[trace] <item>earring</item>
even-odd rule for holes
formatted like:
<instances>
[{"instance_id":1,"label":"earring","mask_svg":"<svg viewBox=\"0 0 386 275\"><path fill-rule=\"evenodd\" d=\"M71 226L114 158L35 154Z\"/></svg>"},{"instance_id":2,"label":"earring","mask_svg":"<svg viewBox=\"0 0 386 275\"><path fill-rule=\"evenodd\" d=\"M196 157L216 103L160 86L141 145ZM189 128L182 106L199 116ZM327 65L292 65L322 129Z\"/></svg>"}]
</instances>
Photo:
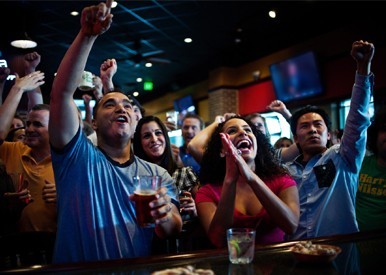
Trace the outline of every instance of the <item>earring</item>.
<instances>
[{"instance_id":1,"label":"earring","mask_svg":"<svg viewBox=\"0 0 386 275\"><path fill-rule=\"evenodd\" d=\"M222 158L229 155L229 153L227 150L226 152L222 153L224 152L220 152L220 157Z\"/></svg>"}]
</instances>

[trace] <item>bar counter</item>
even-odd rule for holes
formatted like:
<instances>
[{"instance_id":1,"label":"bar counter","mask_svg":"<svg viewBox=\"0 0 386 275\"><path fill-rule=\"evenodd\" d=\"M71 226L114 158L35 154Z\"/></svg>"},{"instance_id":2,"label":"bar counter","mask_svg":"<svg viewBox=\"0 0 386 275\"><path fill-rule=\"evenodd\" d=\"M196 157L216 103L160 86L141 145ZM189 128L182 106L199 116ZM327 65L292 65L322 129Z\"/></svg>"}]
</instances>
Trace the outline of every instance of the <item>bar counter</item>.
<instances>
[{"instance_id":1,"label":"bar counter","mask_svg":"<svg viewBox=\"0 0 386 275\"><path fill-rule=\"evenodd\" d=\"M241 274L245 275L254 274L310 274L314 275L321 274L386 274L386 229L345 235L339 235L330 237L310 239L313 243L337 245L343 250L333 262L314 264L297 262L289 248L296 242L285 242L268 245L256 245L254 262L246 265L234 265L229 262L227 249L197 250L190 253L167 254L141 258L112 260L106 261L60 265L48 265L0 271L0 273L44 273L48 274L55 273L70 274L68 273L107 274L150 274L157 271L190 265L197 269L210 269L216 274L225 274L232 275Z\"/></svg>"}]
</instances>

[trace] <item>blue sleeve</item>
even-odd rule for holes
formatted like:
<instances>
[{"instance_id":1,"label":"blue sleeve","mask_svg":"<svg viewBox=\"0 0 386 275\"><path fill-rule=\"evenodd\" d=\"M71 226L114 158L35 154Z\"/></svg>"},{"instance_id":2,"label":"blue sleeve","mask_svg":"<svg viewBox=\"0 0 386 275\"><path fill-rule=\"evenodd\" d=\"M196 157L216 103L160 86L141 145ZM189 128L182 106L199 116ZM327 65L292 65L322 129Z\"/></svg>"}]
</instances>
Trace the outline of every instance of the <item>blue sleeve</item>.
<instances>
[{"instance_id":1,"label":"blue sleeve","mask_svg":"<svg viewBox=\"0 0 386 275\"><path fill-rule=\"evenodd\" d=\"M340 153L347 164L354 173L358 172L364 157L367 137L367 129L370 125L369 103L373 88L374 78L373 73L367 76L359 75L357 72L355 79L355 83L353 87L350 108L346 121L340 148Z\"/></svg>"}]
</instances>

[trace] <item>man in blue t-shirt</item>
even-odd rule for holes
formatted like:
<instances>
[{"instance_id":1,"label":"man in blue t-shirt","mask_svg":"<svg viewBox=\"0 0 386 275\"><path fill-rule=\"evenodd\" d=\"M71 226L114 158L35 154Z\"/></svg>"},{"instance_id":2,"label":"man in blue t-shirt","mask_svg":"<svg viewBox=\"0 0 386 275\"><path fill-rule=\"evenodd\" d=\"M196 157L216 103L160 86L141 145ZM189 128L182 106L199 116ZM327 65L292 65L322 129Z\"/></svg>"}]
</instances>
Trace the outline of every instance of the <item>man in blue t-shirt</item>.
<instances>
[{"instance_id":1,"label":"man in blue t-shirt","mask_svg":"<svg viewBox=\"0 0 386 275\"><path fill-rule=\"evenodd\" d=\"M159 166L145 161L135 156L131 149L131 141L137 122L133 106L127 95L115 91L107 93L100 99L94 108L93 127L97 134L97 147L93 145L81 131L78 113L73 97L93 45L98 37L110 28L112 21L111 6L112 0L82 9L81 29L65 55L58 69L52 88L50 105L51 111L49 129L53 166L57 188L58 225L53 263L63 263L93 261L146 256L150 255L152 239L154 234L161 238L177 235L182 229L182 220L178 210L178 203L175 184L166 170ZM162 187L157 191L156 199L150 202L151 214L155 221L155 228L143 228L138 226L132 197L134 189L133 175L157 175L162 177Z\"/></svg>"}]
</instances>

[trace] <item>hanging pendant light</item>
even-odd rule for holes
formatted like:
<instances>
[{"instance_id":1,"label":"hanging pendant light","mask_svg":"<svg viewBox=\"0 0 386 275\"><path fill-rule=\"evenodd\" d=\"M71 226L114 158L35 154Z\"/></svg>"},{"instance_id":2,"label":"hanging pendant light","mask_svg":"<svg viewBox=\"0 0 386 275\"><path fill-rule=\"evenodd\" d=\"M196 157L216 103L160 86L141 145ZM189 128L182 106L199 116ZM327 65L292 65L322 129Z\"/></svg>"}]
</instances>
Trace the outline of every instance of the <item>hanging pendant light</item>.
<instances>
[{"instance_id":1,"label":"hanging pendant light","mask_svg":"<svg viewBox=\"0 0 386 275\"><path fill-rule=\"evenodd\" d=\"M37 43L30 38L26 32L25 31L23 36L18 39L11 42L11 44L13 47L25 49L34 48L37 46Z\"/></svg>"}]
</instances>

